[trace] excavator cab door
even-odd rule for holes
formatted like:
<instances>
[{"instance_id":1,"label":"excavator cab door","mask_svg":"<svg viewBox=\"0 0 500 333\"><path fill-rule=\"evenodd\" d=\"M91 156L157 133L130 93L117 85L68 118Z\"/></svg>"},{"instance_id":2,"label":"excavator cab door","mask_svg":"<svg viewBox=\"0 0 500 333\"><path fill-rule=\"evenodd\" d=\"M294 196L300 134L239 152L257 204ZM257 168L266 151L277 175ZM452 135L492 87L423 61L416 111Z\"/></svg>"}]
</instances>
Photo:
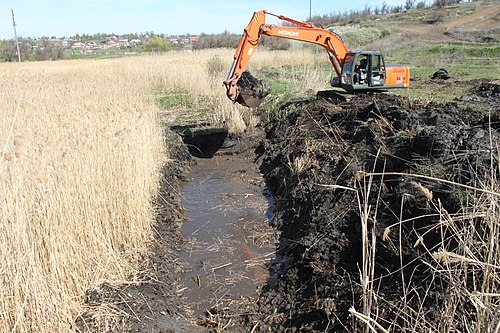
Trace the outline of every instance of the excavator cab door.
<instances>
[{"instance_id":1,"label":"excavator cab door","mask_svg":"<svg viewBox=\"0 0 500 333\"><path fill-rule=\"evenodd\" d=\"M372 54L370 58L370 65L369 78L368 82L371 87L384 86L385 82L386 75L385 70L385 65L383 56L380 54Z\"/></svg>"},{"instance_id":2,"label":"excavator cab door","mask_svg":"<svg viewBox=\"0 0 500 333\"><path fill-rule=\"evenodd\" d=\"M350 52L347 53L342 65L341 82L341 86L348 91L357 90L363 90L378 89L385 84L386 73L385 72L385 65L383 57L379 52Z\"/></svg>"}]
</instances>

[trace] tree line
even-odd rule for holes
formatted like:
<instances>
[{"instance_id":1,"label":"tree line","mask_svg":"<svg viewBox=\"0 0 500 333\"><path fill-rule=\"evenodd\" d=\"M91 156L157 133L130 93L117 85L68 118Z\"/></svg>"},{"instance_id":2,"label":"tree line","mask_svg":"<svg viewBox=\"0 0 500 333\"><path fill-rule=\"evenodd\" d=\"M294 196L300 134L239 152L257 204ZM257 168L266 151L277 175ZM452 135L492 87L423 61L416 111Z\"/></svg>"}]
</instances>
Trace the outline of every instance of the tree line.
<instances>
[{"instance_id":1,"label":"tree line","mask_svg":"<svg viewBox=\"0 0 500 333\"><path fill-rule=\"evenodd\" d=\"M220 34L201 34L196 42L194 44L192 48L197 50L201 49L214 48L236 48L241 38L241 35L232 33L226 31ZM287 50L290 46L289 40L278 38L271 38L267 36L262 36L260 46L267 48L271 50Z\"/></svg>"},{"instance_id":2,"label":"tree line","mask_svg":"<svg viewBox=\"0 0 500 333\"><path fill-rule=\"evenodd\" d=\"M402 13L402 12L414 9L437 8L443 8L449 5L467 2L475 2L480 0L435 0L431 3L427 5L426 1L406 0L404 5L389 6L385 1L379 6L371 7L367 4L362 10L351 10L343 12L332 13L323 15L317 15L313 16L308 20L318 26L323 27L328 27L334 24L344 25L347 24L357 23L364 19L373 16L377 16L395 13Z\"/></svg>"},{"instance_id":3,"label":"tree line","mask_svg":"<svg viewBox=\"0 0 500 333\"><path fill-rule=\"evenodd\" d=\"M65 55L65 49L62 44L54 42L50 40L42 40L38 41L36 47L32 46L29 42L23 42L22 39L19 43L19 48L21 59L26 60L42 61L47 60L55 60L64 59ZM9 62L18 61L17 48L15 40L5 40L0 42L0 61Z\"/></svg>"},{"instance_id":4,"label":"tree line","mask_svg":"<svg viewBox=\"0 0 500 333\"><path fill-rule=\"evenodd\" d=\"M347 24L358 23L363 19L373 16L395 13L399 13L413 9L422 9L435 7L442 8L448 5L469 2L480 1L478 0L435 0L428 5L426 1L406 0L405 5L389 6L385 1L379 6L371 7L367 5L362 10L351 10L344 12L333 13L313 16L307 20L320 27L329 27L335 24L343 25ZM194 45L194 49L216 48L221 47L236 48L241 37L241 34L232 34L226 31L221 34L202 34ZM291 45L288 39L276 38L272 38L267 36L263 36L260 45L273 50L287 50ZM292 25L287 22L283 22L283 25Z\"/></svg>"}]
</instances>

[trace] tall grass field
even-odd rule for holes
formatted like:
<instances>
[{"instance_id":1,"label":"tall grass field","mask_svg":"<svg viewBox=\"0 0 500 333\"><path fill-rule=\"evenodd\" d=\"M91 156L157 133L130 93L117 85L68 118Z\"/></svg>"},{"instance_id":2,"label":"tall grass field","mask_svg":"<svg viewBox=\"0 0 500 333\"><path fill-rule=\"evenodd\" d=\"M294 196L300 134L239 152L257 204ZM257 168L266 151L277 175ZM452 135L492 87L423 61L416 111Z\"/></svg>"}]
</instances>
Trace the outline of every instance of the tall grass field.
<instances>
[{"instance_id":1,"label":"tall grass field","mask_svg":"<svg viewBox=\"0 0 500 333\"><path fill-rule=\"evenodd\" d=\"M171 53L164 55L114 59L8 64L0 64L0 209L0 332L69 332L82 309L85 290L104 280L127 280L137 271L139 259L147 253L153 239L155 216L154 200L159 191L160 167L169 160L165 152L158 96L181 91L188 93L206 107L211 121L224 123L234 131L244 131L247 124L240 107L226 99L222 83L232 60L233 50L212 50L208 51ZM273 53L259 50L253 60L252 68L306 64L313 56L306 50ZM175 117L175 110L168 110Z\"/></svg>"}]
</instances>

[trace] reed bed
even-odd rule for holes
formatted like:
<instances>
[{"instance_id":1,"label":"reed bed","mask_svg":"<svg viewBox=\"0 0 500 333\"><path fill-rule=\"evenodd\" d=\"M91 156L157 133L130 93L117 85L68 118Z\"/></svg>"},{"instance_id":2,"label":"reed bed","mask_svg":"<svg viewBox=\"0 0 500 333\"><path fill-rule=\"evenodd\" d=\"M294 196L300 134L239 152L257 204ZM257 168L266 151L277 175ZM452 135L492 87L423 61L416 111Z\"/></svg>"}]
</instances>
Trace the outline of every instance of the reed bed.
<instances>
[{"instance_id":1,"label":"reed bed","mask_svg":"<svg viewBox=\"0 0 500 333\"><path fill-rule=\"evenodd\" d=\"M241 108L227 100L222 83L232 60L233 50L211 50L195 52L174 52L159 56L146 56L115 59L7 64L1 64L0 91L0 184L0 332L66 332L72 330L75 317L81 312L85 291L103 280L116 281L131 279L139 266L139 259L148 252L152 240L155 217L154 199L157 195L161 167L167 160L156 98L160 94L181 90L191 93L194 98L199 95L206 95L213 104L213 121L224 121L236 131L245 129ZM255 57L252 68L300 64L309 58L299 52L267 52L261 49Z\"/></svg>"},{"instance_id":2,"label":"reed bed","mask_svg":"<svg viewBox=\"0 0 500 333\"><path fill-rule=\"evenodd\" d=\"M146 97L154 78L147 72L143 73L128 60L116 60L2 65L0 122L0 177L1 181L0 214L0 332L51 332L68 331L79 308L85 290L98 281L104 279L116 280L127 279L137 266L137 259L144 253L151 238L154 215L152 200L157 190L160 166L165 158L161 129L156 119L157 107Z\"/></svg>"},{"instance_id":3,"label":"reed bed","mask_svg":"<svg viewBox=\"0 0 500 333\"><path fill-rule=\"evenodd\" d=\"M222 49L212 49L193 52L181 52L158 58L162 65L157 68L161 73L161 81L158 87L164 94L183 92L190 94L190 107L191 111L198 109L209 109L207 117L213 124L224 124L231 133L241 133L256 123L253 113L249 109L232 102L226 97L223 83L233 60L234 50ZM329 62L326 53L318 53L308 48L297 48L291 51L270 51L263 49L258 49L254 54L247 68L254 74L262 68L289 66L297 66L299 70L295 77L300 87L290 86L292 90L296 88L304 90L315 89L326 81L317 67L317 62ZM177 108L174 108L174 117L179 114Z\"/></svg>"}]
</instances>

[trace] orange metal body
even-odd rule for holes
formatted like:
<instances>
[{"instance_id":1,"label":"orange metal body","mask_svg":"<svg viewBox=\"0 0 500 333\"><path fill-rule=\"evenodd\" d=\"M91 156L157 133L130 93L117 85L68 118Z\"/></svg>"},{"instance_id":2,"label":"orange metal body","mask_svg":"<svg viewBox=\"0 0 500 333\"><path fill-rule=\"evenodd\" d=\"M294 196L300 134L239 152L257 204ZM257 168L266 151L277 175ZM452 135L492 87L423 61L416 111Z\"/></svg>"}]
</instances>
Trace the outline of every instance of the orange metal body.
<instances>
[{"instance_id":1,"label":"orange metal body","mask_svg":"<svg viewBox=\"0 0 500 333\"><path fill-rule=\"evenodd\" d=\"M409 87L410 73L409 68L406 66L390 66L386 67L386 76L385 85L389 86L392 85L405 85L405 87Z\"/></svg>"}]
</instances>

